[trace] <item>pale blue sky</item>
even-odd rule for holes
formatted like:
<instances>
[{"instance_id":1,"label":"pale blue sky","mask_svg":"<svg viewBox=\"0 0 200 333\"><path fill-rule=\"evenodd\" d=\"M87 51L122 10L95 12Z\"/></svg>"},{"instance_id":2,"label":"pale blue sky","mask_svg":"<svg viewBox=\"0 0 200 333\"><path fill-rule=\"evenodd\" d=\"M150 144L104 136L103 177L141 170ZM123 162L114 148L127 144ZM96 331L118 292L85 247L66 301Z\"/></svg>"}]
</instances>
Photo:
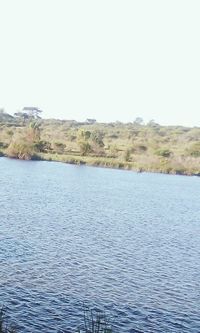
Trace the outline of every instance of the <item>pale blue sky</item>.
<instances>
[{"instance_id":1,"label":"pale blue sky","mask_svg":"<svg viewBox=\"0 0 200 333\"><path fill-rule=\"evenodd\" d=\"M95 118L99 121L132 121L135 117L140 116L146 121L153 119L162 124L177 124L195 126L200 126L200 45L199 41L200 27L200 0L69 0L0 0L0 107L4 107L7 112L14 112L25 106L37 106L44 110L44 117L83 120L87 118Z\"/></svg>"}]
</instances>

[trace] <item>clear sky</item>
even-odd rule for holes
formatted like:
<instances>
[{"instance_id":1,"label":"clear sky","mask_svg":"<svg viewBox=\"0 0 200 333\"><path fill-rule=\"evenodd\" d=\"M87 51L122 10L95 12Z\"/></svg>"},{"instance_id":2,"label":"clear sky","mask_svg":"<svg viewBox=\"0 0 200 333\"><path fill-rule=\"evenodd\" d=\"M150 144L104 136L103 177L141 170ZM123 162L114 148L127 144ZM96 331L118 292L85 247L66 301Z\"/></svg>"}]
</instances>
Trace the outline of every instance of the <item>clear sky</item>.
<instances>
[{"instance_id":1,"label":"clear sky","mask_svg":"<svg viewBox=\"0 0 200 333\"><path fill-rule=\"evenodd\" d=\"M43 117L83 120L87 118L95 118L99 121L132 121L139 115L146 121L153 119L161 124L177 124L193 126L200 126L200 0L0 0L0 107L4 107L6 111L12 113L26 106L37 106L45 111Z\"/></svg>"}]
</instances>

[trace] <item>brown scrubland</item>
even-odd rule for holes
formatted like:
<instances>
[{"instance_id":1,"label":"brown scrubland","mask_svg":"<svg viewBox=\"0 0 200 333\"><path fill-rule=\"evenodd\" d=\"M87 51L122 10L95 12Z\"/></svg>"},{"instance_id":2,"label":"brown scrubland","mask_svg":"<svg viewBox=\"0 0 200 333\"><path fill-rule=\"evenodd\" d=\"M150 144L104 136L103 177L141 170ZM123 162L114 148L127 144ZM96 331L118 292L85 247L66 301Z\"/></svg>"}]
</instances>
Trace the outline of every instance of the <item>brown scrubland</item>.
<instances>
[{"instance_id":1,"label":"brown scrubland","mask_svg":"<svg viewBox=\"0 0 200 333\"><path fill-rule=\"evenodd\" d=\"M36 159L55 161L77 164L83 164L132 170L140 172L145 171L189 175L200 175L200 127L166 126L161 126L154 121L144 124L140 117L131 123L124 124L120 122L106 123L98 123L94 121L79 122L71 120L42 119L38 117L29 116L25 117L21 113L16 116L11 116L4 112L0 112L0 155L27 160Z\"/></svg>"}]
</instances>

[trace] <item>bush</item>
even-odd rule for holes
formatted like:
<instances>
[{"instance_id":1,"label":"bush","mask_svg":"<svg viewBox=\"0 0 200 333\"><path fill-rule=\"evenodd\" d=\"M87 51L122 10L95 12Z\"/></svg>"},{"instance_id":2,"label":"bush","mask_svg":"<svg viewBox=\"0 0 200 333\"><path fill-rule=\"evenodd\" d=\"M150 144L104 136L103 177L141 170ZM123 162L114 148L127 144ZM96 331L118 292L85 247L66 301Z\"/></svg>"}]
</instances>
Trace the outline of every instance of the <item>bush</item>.
<instances>
[{"instance_id":1,"label":"bush","mask_svg":"<svg viewBox=\"0 0 200 333\"><path fill-rule=\"evenodd\" d=\"M40 141L34 144L34 148L35 147L37 151L42 152L46 152L50 150L51 150L51 143L47 141L41 140Z\"/></svg>"},{"instance_id":2,"label":"bush","mask_svg":"<svg viewBox=\"0 0 200 333\"><path fill-rule=\"evenodd\" d=\"M0 148L3 148L4 149L8 147L8 144L3 142L0 142Z\"/></svg>"},{"instance_id":3,"label":"bush","mask_svg":"<svg viewBox=\"0 0 200 333\"><path fill-rule=\"evenodd\" d=\"M159 149L155 151L155 153L157 156L166 157L170 157L172 153L171 152L170 150L166 149Z\"/></svg>"},{"instance_id":4,"label":"bush","mask_svg":"<svg viewBox=\"0 0 200 333\"><path fill-rule=\"evenodd\" d=\"M81 141L79 142L80 152L82 156L84 156L91 152L92 148L91 150L91 145L86 141Z\"/></svg>"},{"instance_id":5,"label":"bush","mask_svg":"<svg viewBox=\"0 0 200 333\"><path fill-rule=\"evenodd\" d=\"M188 154L191 156L196 157L200 157L200 142L196 142L198 143L194 143L189 149L187 149Z\"/></svg>"},{"instance_id":6,"label":"bush","mask_svg":"<svg viewBox=\"0 0 200 333\"><path fill-rule=\"evenodd\" d=\"M124 153L124 159L127 163L128 162L131 160L131 153L129 149L127 149Z\"/></svg>"},{"instance_id":7,"label":"bush","mask_svg":"<svg viewBox=\"0 0 200 333\"><path fill-rule=\"evenodd\" d=\"M101 131L94 131L93 133L92 131L91 138L92 142L99 146L100 147L104 147L103 138L104 135L103 134Z\"/></svg>"},{"instance_id":8,"label":"bush","mask_svg":"<svg viewBox=\"0 0 200 333\"><path fill-rule=\"evenodd\" d=\"M6 151L7 156L13 158L21 159L26 160L36 159L36 150L34 144L19 140L21 141L17 141L11 142L11 143Z\"/></svg>"},{"instance_id":9,"label":"bush","mask_svg":"<svg viewBox=\"0 0 200 333\"><path fill-rule=\"evenodd\" d=\"M143 153L147 151L148 149L146 145L142 144L137 144L135 145L131 148L131 150L132 152Z\"/></svg>"},{"instance_id":10,"label":"bush","mask_svg":"<svg viewBox=\"0 0 200 333\"><path fill-rule=\"evenodd\" d=\"M148 148L144 145L139 145L138 147L138 151L139 150L143 152L147 151Z\"/></svg>"},{"instance_id":11,"label":"bush","mask_svg":"<svg viewBox=\"0 0 200 333\"><path fill-rule=\"evenodd\" d=\"M60 153L60 154L64 152L64 150L66 147L66 145L61 142L55 142L53 145L53 149L54 149L56 153Z\"/></svg>"}]
</instances>

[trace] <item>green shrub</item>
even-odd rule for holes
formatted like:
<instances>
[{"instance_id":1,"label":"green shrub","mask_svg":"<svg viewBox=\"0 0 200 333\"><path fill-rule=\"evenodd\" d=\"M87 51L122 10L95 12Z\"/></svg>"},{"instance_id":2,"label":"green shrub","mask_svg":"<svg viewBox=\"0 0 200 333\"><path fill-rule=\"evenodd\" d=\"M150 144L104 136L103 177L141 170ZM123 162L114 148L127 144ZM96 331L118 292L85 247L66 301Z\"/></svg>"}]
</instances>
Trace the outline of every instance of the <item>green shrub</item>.
<instances>
[{"instance_id":1,"label":"green shrub","mask_svg":"<svg viewBox=\"0 0 200 333\"><path fill-rule=\"evenodd\" d=\"M128 162L131 160L131 153L129 149L126 149L124 153L124 159L127 163Z\"/></svg>"},{"instance_id":2,"label":"green shrub","mask_svg":"<svg viewBox=\"0 0 200 333\"><path fill-rule=\"evenodd\" d=\"M87 141L81 141L79 142L80 152L82 156L84 156L91 152L92 151L91 146Z\"/></svg>"},{"instance_id":3,"label":"green shrub","mask_svg":"<svg viewBox=\"0 0 200 333\"><path fill-rule=\"evenodd\" d=\"M102 132L100 131L95 131L91 133L91 141L100 147L104 147L103 138L104 136Z\"/></svg>"},{"instance_id":4,"label":"green shrub","mask_svg":"<svg viewBox=\"0 0 200 333\"><path fill-rule=\"evenodd\" d=\"M0 142L0 148L6 149L8 146L8 144L4 142Z\"/></svg>"},{"instance_id":5,"label":"green shrub","mask_svg":"<svg viewBox=\"0 0 200 333\"><path fill-rule=\"evenodd\" d=\"M187 153L191 156L196 157L200 157L200 142L197 142L190 146L191 147L187 149Z\"/></svg>"},{"instance_id":6,"label":"green shrub","mask_svg":"<svg viewBox=\"0 0 200 333\"><path fill-rule=\"evenodd\" d=\"M41 140L39 141L34 144L34 146L38 152L49 152L47 151L51 150L51 143L47 141L43 140Z\"/></svg>"},{"instance_id":7,"label":"green shrub","mask_svg":"<svg viewBox=\"0 0 200 333\"><path fill-rule=\"evenodd\" d=\"M157 156L166 157L166 158L171 156L172 153L171 152L169 149L159 149L155 151L155 153Z\"/></svg>"},{"instance_id":8,"label":"green shrub","mask_svg":"<svg viewBox=\"0 0 200 333\"><path fill-rule=\"evenodd\" d=\"M60 142L54 142L52 146L52 147L56 153L61 153L59 154L63 153L66 147L66 145L64 143Z\"/></svg>"},{"instance_id":9,"label":"green shrub","mask_svg":"<svg viewBox=\"0 0 200 333\"><path fill-rule=\"evenodd\" d=\"M36 159L37 157L35 148L34 144L28 142L22 141L13 141L15 142L11 142L11 143L6 151L6 155L12 158L14 158L26 160Z\"/></svg>"},{"instance_id":10,"label":"green shrub","mask_svg":"<svg viewBox=\"0 0 200 333\"><path fill-rule=\"evenodd\" d=\"M7 135L9 136L13 136L14 132L11 130L7 130Z\"/></svg>"},{"instance_id":11,"label":"green shrub","mask_svg":"<svg viewBox=\"0 0 200 333\"><path fill-rule=\"evenodd\" d=\"M63 121L51 119L42 119L38 122L23 122L14 117L10 123L6 122L0 122L0 151L5 155L7 149L8 154L12 157L27 159L37 158L38 154L41 158L73 163L78 163L83 160L86 164L98 165L119 168L123 163L123 168L128 168L139 170L166 172L172 173L179 172L183 172L189 174L200 174L200 128L186 128L179 126L158 126L154 123L149 126L143 124L139 126L130 123L126 124L118 122L112 123L97 123L90 125L74 121ZM132 155L134 158L134 163L132 160Z\"/></svg>"}]
</instances>

